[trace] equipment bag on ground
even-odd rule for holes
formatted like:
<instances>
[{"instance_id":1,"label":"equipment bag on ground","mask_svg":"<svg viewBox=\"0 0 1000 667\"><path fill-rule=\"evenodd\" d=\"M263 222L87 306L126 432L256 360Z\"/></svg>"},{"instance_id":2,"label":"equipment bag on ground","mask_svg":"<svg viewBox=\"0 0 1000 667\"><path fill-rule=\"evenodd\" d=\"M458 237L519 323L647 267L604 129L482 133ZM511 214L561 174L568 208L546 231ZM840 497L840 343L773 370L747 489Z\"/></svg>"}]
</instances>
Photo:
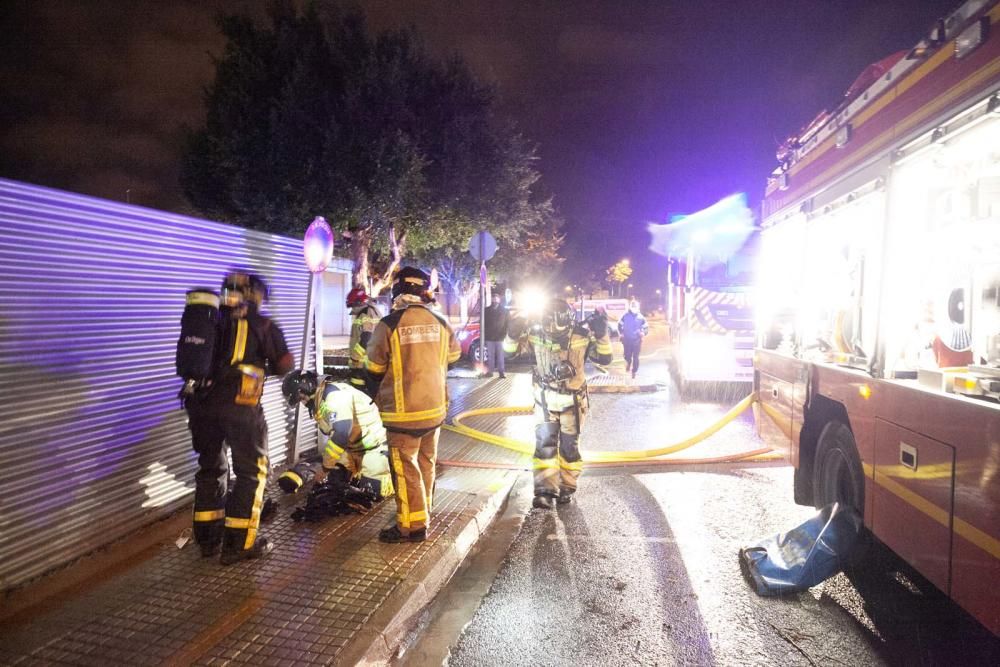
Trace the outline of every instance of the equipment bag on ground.
<instances>
[{"instance_id":1,"label":"equipment bag on ground","mask_svg":"<svg viewBox=\"0 0 1000 667\"><path fill-rule=\"evenodd\" d=\"M759 595L770 596L802 591L823 581L841 570L856 544L863 524L861 518L853 508L841 507L836 502L820 510L816 515L787 533L782 533L740 550L739 557L741 570L744 576Z\"/></svg>"}]
</instances>

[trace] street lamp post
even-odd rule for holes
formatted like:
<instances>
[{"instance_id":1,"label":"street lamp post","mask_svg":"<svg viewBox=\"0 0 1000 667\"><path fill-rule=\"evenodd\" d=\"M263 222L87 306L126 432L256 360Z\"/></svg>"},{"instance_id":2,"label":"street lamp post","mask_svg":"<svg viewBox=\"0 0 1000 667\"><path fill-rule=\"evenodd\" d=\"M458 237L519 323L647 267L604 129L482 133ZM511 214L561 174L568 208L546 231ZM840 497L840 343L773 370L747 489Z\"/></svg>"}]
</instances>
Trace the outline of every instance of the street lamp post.
<instances>
[{"instance_id":1,"label":"street lamp post","mask_svg":"<svg viewBox=\"0 0 1000 667\"><path fill-rule=\"evenodd\" d=\"M633 285L632 283L629 283L628 286L627 298L631 298L631 296Z\"/></svg>"}]
</instances>

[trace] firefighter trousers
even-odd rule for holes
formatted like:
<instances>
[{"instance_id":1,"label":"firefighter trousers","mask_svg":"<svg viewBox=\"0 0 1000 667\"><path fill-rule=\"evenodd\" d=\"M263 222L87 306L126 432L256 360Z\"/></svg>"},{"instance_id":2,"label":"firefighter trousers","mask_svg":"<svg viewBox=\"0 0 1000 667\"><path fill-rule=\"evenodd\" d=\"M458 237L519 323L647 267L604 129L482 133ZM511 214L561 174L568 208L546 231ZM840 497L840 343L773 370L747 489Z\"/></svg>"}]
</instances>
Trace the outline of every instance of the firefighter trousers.
<instances>
[{"instance_id":1,"label":"firefighter trousers","mask_svg":"<svg viewBox=\"0 0 1000 667\"><path fill-rule=\"evenodd\" d=\"M396 492L397 516L397 526L402 536L429 528L435 478L435 468L440 427L437 427L421 435L387 430L388 445L393 484Z\"/></svg>"},{"instance_id":2,"label":"firefighter trousers","mask_svg":"<svg viewBox=\"0 0 1000 667\"><path fill-rule=\"evenodd\" d=\"M224 550L236 551L250 549L256 540L269 468L267 453L267 424L261 407L230 404L195 403L189 400L188 411L193 447L198 456L199 468L195 476L196 481L193 531L195 539L199 544L215 544L222 540ZM231 449L235 481L229 489L229 467L224 445Z\"/></svg>"},{"instance_id":3,"label":"firefighter trousers","mask_svg":"<svg viewBox=\"0 0 1000 667\"><path fill-rule=\"evenodd\" d=\"M582 399L579 408L572 407L560 412L552 412L536 406L536 418L539 422L536 426L536 445L533 462L534 494L556 497L562 494L571 494L576 491L583 464L579 450L579 438L587 410L586 399Z\"/></svg>"}]
</instances>

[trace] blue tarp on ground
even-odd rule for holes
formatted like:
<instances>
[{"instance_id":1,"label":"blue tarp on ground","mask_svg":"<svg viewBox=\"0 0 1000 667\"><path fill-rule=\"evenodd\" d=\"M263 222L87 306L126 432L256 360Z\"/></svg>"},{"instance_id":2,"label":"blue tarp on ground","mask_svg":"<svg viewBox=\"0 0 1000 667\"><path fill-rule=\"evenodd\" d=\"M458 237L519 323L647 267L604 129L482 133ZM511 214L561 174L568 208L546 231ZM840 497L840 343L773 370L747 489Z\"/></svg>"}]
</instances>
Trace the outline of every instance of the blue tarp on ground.
<instances>
[{"instance_id":1,"label":"blue tarp on ground","mask_svg":"<svg viewBox=\"0 0 1000 667\"><path fill-rule=\"evenodd\" d=\"M788 532L782 533L740 550L740 566L745 577L759 595L770 596L802 591L823 581L841 570L856 544L863 525L861 518L853 508L842 508L835 503L825 507L810 519Z\"/></svg>"}]
</instances>

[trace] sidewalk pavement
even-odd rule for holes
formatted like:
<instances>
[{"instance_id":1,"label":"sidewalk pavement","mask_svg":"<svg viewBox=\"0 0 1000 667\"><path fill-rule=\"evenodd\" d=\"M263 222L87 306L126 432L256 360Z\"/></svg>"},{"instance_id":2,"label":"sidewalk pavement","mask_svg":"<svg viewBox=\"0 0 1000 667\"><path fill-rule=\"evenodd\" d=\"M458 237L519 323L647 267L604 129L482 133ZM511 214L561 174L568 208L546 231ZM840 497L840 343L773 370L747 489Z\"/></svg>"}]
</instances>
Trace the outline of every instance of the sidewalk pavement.
<instances>
[{"instance_id":1,"label":"sidewalk pavement","mask_svg":"<svg viewBox=\"0 0 1000 667\"><path fill-rule=\"evenodd\" d=\"M440 476L428 540L420 544L382 544L377 539L378 531L393 521L396 506L390 498L363 515L330 518L317 524L295 523L289 517L292 508L305 503L305 491L286 497L272 485L270 496L280 501L278 516L261 529L277 546L267 558L224 567L215 559L203 559L194 543L179 549L172 539L149 551L146 558L101 574L86 590L65 592L0 622L0 665L95 665L124 664L213 665L236 664L383 664L389 661L426 606L445 584L503 506L526 458L444 430L441 437L440 460L453 462ZM449 384L453 395L452 414L475 407L517 405L530 395L530 376L512 373L506 380L456 380ZM478 469L454 465L490 461ZM531 425L511 420L518 432ZM507 462L514 470L497 467Z\"/></svg>"}]
</instances>

